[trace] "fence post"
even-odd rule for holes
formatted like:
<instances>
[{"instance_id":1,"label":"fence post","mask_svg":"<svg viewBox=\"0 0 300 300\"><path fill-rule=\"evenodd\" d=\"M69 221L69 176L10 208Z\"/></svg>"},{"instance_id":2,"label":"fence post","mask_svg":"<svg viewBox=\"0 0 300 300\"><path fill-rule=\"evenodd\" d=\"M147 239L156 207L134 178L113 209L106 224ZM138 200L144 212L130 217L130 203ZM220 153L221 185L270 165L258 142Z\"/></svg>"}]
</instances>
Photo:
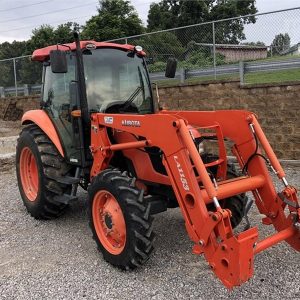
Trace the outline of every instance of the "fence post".
<instances>
[{"instance_id":1,"label":"fence post","mask_svg":"<svg viewBox=\"0 0 300 300\"><path fill-rule=\"evenodd\" d=\"M270 54L272 58L273 56L273 48L271 44L270 49Z\"/></svg>"},{"instance_id":2,"label":"fence post","mask_svg":"<svg viewBox=\"0 0 300 300\"><path fill-rule=\"evenodd\" d=\"M214 72L214 77L215 81L217 79L216 64L216 44L215 29L215 22L212 22L212 26L213 40L213 56Z\"/></svg>"},{"instance_id":3,"label":"fence post","mask_svg":"<svg viewBox=\"0 0 300 300\"><path fill-rule=\"evenodd\" d=\"M186 70L182 68L181 70L180 68L180 83L183 84L187 78L186 74L187 76L187 74Z\"/></svg>"},{"instance_id":4,"label":"fence post","mask_svg":"<svg viewBox=\"0 0 300 300\"><path fill-rule=\"evenodd\" d=\"M5 91L4 87L0 87L0 98L5 98Z\"/></svg>"},{"instance_id":5,"label":"fence post","mask_svg":"<svg viewBox=\"0 0 300 300\"><path fill-rule=\"evenodd\" d=\"M16 97L18 96L18 92L17 81L16 66L16 60L17 59L13 58L13 62L14 74L15 88L15 93Z\"/></svg>"},{"instance_id":6,"label":"fence post","mask_svg":"<svg viewBox=\"0 0 300 300\"><path fill-rule=\"evenodd\" d=\"M28 96L29 94L29 88L28 84L24 84L24 89L23 87L24 95L24 96Z\"/></svg>"},{"instance_id":7,"label":"fence post","mask_svg":"<svg viewBox=\"0 0 300 300\"><path fill-rule=\"evenodd\" d=\"M245 65L244 61L240 61L239 64L239 69L240 81L240 85L244 85L245 73Z\"/></svg>"}]
</instances>

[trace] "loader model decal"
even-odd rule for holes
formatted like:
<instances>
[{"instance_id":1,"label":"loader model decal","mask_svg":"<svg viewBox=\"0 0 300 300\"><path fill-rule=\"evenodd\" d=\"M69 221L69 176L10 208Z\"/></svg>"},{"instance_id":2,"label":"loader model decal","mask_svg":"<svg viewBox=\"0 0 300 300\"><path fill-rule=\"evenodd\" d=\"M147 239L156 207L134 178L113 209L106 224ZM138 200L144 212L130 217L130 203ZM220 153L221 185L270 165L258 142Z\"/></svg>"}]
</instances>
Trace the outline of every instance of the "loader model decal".
<instances>
[{"instance_id":1,"label":"loader model decal","mask_svg":"<svg viewBox=\"0 0 300 300\"><path fill-rule=\"evenodd\" d=\"M179 172L180 180L184 189L184 190L189 191L190 189L185 175L183 170L182 169L181 165L178 160L178 156L174 156L174 160L176 164L178 171Z\"/></svg>"},{"instance_id":2,"label":"loader model decal","mask_svg":"<svg viewBox=\"0 0 300 300\"><path fill-rule=\"evenodd\" d=\"M105 116L104 119L104 123L107 124L113 124L113 117Z\"/></svg>"}]
</instances>

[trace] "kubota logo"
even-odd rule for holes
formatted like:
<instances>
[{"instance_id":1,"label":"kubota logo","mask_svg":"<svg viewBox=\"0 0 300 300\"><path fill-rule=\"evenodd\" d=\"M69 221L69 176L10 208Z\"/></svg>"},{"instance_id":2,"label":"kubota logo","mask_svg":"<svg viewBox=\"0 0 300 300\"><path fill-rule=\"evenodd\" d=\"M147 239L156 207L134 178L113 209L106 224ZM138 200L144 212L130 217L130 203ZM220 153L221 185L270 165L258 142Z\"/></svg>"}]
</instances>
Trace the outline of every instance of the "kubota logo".
<instances>
[{"instance_id":1,"label":"kubota logo","mask_svg":"<svg viewBox=\"0 0 300 300\"><path fill-rule=\"evenodd\" d=\"M141 127L141 125L140 121L134 120L122 120L121 122L122 126L126 126L137 127Z\"/></svg>"},{"instance_id":2,"label":"kubota logo","mask_svg":"<svg viewBox=\"0 0 300 300\"><path fill-rule=\"evenodd\" d=\"M178 160L178 156L173 156L180 176L180 180L184 189L184 190L188 191L190 190L189 187L187 180L183 171L181 165Z\"/></svg>"}]
</instances>

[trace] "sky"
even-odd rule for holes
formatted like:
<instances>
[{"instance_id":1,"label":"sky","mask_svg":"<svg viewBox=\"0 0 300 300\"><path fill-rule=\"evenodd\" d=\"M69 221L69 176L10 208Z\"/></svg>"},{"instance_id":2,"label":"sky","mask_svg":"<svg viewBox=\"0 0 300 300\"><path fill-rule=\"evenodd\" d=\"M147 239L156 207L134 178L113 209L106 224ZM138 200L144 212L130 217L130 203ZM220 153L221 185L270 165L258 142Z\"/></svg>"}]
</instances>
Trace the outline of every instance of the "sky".
<instances>
[{"instance_id":1,"label":"sky","mask_svg":"<svg viewBox=\"0 0 300 300\"><path fill-rule=\"evenodd\" d=\"M45 24L49 24L55 27L60 24L72 21L82 24L92 16L96 14L97 0L63 0L0 0L0 43L7 41L11 42L14 40L26 40L30 38L33 29ZM278 31L291 33L293 42L300 42L299 30L300 26L300 10L296 12L289 12L279 16L271 15L273 16L260 17L255 25L248 26L245 30L248 41L262 41L266 43L270 43ZM256 0L257 6L260 13L265 12L289 8L300 7L300 0ZM146 26L147 20L147 13L152 2L158 2L158 0L130 0Z\"/></svg>"}]
</instances>

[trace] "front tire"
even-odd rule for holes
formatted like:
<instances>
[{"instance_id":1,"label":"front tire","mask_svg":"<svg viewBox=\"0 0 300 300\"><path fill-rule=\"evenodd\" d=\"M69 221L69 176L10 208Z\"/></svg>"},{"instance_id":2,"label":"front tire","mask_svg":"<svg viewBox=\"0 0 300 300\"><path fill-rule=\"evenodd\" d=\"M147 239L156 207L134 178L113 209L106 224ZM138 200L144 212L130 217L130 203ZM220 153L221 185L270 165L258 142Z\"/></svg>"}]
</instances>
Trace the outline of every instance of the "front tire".
<instances>
[{"instance_id":1,"label":"front tire","mask_svg":"<svg viewBox=\"0 0 300 300\"><path fill-rule=\"evenodd\" d=\"M221 207L225 209L229 209L231 211L232 215L230 219L232 228L236 228L241 222L244 216L244 212L246 203L248 202L248 198L246 194L242 192L242 194L232 196L228 198L221 200L220 203ZM229 162L227 165L227 176L226 174L227 179L233 179L239 177L240 175L236 170L235 166ZM216 156L211 154L207 154L202 157L203 161L207 163L217 160L219 158ZM217 167L216 166L209 168L210 173L215 176L217 175ZM208 204L207 207L209 211L215 211L215 208L213 204Z\"/></svg>"},{"instance_id":2,"label":"front tire","mask_svg":"<svg viewBox=\"0 0 300 300\"><path fill-rule=\"evenodd\" d=\"M60 183L57 180L70 173L71 166L67 165L64 159L58 152L55 146L43 131L36 124L32 124L25 127L20 134L17 144L16 153L16 170L19 189L24 205L31 216L37 219L52 219L57 217L65 211L67 205L58 201L59 197L64 194L71 191L71 185Z\"/></svg>"},{"instance_id":3,"label":"front tire","mask_svg":"<svg viewBox=\"0 0 300 300\"><path fill-rule=\"evenodd\" d=\"M90 220L90 224L94 238L98 246L99 251L102 252L104 259L111 264L124 270L133 269L140 266L148 260L153 249L154 234L152 228L153 217L150 214L150 204L145 202L143 195L143 191L138 189L134 185L134 179L130 178L126 175L122 174L119 170L107 169L94 178L88 190L89 196Z\"/></svg>"},{"instance_id":4,"label":"front tire","mask_svg":"<svg viewBox=\"0 0 300 300\"><path fill-rule=\"evenodd\" d=\"M232 227L235 228L240 224L244 216L245 206L248 202L248 198L246 194L242 193L243 194L236 195L229 198L224 199L221 204L222 208L228 209L232 212L231 221ZM233 164L228 164L227 169L227 179L232 179L236 178L240 176L236 170L236 169Z\"/></svg>"}]
</instances>

